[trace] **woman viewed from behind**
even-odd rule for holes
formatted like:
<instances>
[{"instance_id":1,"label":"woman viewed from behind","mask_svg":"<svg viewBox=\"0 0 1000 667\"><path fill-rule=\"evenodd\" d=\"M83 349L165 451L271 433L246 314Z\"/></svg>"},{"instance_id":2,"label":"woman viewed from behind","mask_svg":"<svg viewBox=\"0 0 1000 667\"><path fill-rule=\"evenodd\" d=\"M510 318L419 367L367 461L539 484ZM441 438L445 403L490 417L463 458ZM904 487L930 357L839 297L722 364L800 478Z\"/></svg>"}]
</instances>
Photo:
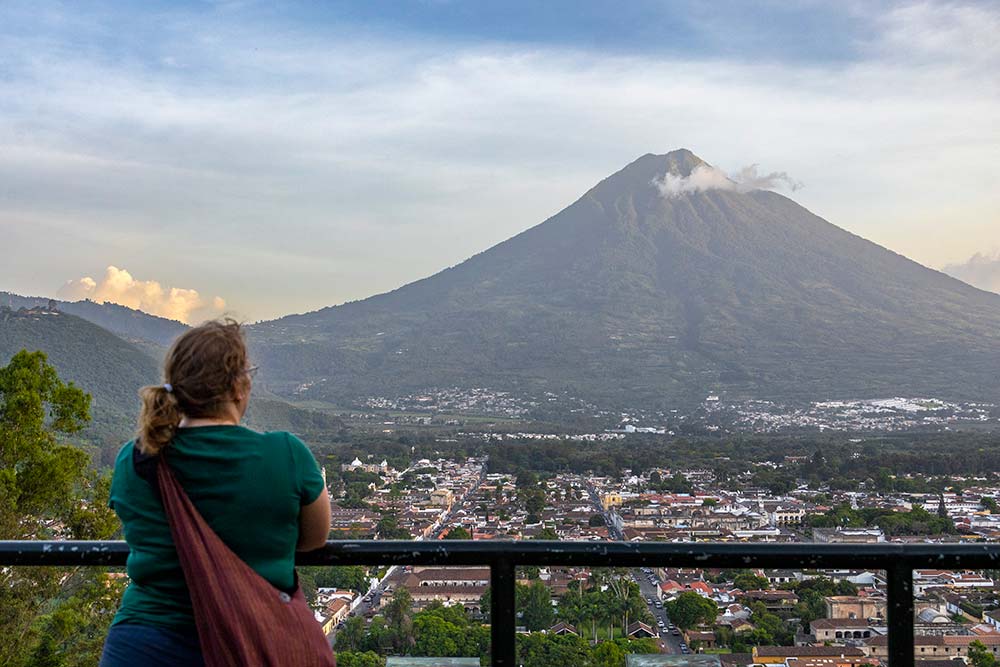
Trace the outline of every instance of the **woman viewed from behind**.
<instances>
[{"instance_id":1,"label":"woman viewed from behind","mask_svg":"<svg viewBox=\"0 0 1000 667\"><path fill-rule=\"evenodd\" d=\"M254 367L249 366L247 350L238 322L210 322L185 332L171 347L164 364L165 384L141 389L142 404L138 437L121 449L116 461L109 503L122 520L130 552L126 566L130 580L105 644L101 667L204 664L192 602L191 569L178 553L170 527L177 531L177 516L164 510L174 496L163 493L165 481L158 480L156 464L166 468L180 486L210 530L253 572L246 571L250 578L262 577L286 603L296 597L295 552L323 547L329 532L330 504L321 473L313 455L297 437L284 432L259 433L239 425L249 402Z\"/></svg>"}]
</instances>

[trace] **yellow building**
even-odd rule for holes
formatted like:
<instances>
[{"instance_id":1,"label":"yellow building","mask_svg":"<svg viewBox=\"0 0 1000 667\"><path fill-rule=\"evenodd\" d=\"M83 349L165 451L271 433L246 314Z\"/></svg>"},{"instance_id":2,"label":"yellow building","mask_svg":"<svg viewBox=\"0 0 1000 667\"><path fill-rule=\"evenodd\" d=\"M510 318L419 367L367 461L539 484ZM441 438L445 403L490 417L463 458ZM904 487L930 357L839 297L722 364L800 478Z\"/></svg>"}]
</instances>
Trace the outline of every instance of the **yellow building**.
<instances>
[{"instance_id":1,"label":"yellow building","mask_svg":"<svg viewBox=\"0 0 1000 667\"><path fill-rule=\"evenodd\" d=\"M804 660L833 659L837 662L851 663L863 661L866 657L865 653L860 649L854 647L836 646L765 647L752 648L753 664L758 665L784 665L790 660Z\"/></svg>"},{"instance_id":2,"label":"yellow building","mask_svg":"<svg viewBox=\"0 0 1000 667\"><path fill-rule=\"evenodd\" d=\"M614 507L620 507L623 503L623 499L621 493L609 493L601 496L601 502L605 511L607 511Z\"/></svg>"}]
</instances>

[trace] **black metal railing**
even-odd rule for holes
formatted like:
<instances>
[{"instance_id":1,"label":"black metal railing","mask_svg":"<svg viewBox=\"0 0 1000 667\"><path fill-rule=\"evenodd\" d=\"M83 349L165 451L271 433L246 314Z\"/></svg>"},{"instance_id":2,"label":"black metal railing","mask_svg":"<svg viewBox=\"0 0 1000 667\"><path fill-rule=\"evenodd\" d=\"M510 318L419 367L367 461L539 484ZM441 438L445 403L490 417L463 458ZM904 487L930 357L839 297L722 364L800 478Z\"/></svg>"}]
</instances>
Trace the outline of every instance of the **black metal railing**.
<instances>
[{"instance_id":1,"label":"black metal railing","mask_svg":"<svg viewBox=\"0 0 1000 667\"><path fill-rule=\"evenodd\" d=\"M538 541L336 541L319 550L297 555L298 565L428 565L451 566L489 565L491 572L491 654L493 667L514 667L516 663L515 638L515 568L521 566L650 567L753 568L787 568L820 569L859 568L886 571L888 584L888 656L891 667L914 667L913 634L914 626L912 576L913 569L997 569L1000 562L1000 544L937 545L933 544L881 544L859 545L837 544L693 543L556 542ZM128 552L125 542L84 542L0 541L0 566L124 566Z\"/></svg>"}]
</instances>

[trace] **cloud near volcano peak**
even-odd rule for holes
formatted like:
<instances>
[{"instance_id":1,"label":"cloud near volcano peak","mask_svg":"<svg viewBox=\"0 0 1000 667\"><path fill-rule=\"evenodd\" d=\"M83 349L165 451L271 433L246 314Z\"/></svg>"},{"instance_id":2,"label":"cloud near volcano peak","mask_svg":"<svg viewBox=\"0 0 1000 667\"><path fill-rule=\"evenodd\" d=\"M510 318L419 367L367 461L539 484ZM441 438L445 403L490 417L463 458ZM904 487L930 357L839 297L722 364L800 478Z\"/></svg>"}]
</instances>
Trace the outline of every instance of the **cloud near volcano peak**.
<instances>
[{"instance_id":1,"label":"cloud near volcano peak","mask_svg":"<svg viewBox=\"0 0 1000 667\"><path fill-rule=\"evenodd\" d=\"M88 299L99 303L110 302L136 309L151 314L191 324L218 317L226 309L226 302L218 296L212 298L202 297L198 291L193 289L164 286L153 280L137 280L125 269L111 265L106 268L104 275L99 281L89 276L67 281L57 292L58 298L70 301Z\"/></svg>"},{"instance_id":2,"label":"cloud near volcano peak","mask_svg":"<svg viewBox=\"0 0 1000 667\"><path fill-rule=\"evenodd\" d=\"M674 198L685 194L713 190L723 190L741 192L748 192L752 190L786 188L792 191L800 189L802 184L789 176L786 172L773 172L766 174L758 174L758 164L753 164L742 168L731 176L721 169L702 164L694 168L687 177L667 172L662 179L654 179L653 183L665 198Z\"/></svg>"}]
</instances>

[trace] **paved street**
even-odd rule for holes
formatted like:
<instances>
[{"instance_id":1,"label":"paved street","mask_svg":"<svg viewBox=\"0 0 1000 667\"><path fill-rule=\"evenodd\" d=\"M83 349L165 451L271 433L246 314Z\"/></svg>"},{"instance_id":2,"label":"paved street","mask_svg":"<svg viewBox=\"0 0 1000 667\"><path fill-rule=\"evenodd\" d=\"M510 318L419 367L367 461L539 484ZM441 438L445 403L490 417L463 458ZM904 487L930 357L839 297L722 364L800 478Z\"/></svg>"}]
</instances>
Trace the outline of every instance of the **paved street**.
<instances>
[{"instance_id":1,"label":"paved street","mask_svg":"<svg viewBox=\"0 0 1000 667\"><path fill-rule=\"evenodd\" d=\"M660 636L661 649L666 653L681 653L680 645L683 639L680 635L673 635L669 629L670 621L668 616L662 607L657 608L655 604L658 599L657 590L659 580L650 581L650 574L639 568L632 570L634 580L639 584L643 599L654 601L648 605L656 623L654 629L658 631ZM592 486L589 490L592 503L603 516L608 527L610 540L622 540L623 536L614 526L611 520L610 513L605 511L601 505L599 496ZM659 626L658 621L663 621L663 627Z\"/></svg>"},{"instance_id":2,"label":"paved street","mask_svg":"<svg viewBox=\"0 0 1000 667\"><path fill-rule=\"evenodd\" d=\"M378 609L381 598L385 593L387 588L391 588L398 584L402 579L400 575L403 571L393 565L380 580L376 586L370 589L363 600L355 609L350 612L349 616L364 615L373 609ZM485 478L486 470L484 466L481 474L475 485L459 500L455 502L452 506L433 527L427 538L417 536L416 540L435 540L439 538L452 516L462 508L466 498L476 492ZM336 628L331 634L331 641L336 637Z\"/></svg>"},{"instance_id":3,"label":"paved street","mask_svg":"<svg viewBox=\"0 0 1000 667\"><path fill-rule=\"evenodd\" d=\"M658 608L654 605L657 599L656 592L657 584L651 583L648 578L648 574L641 569L635 569L632 574L639 585L643 598L655 602L648 606L655 621L663 621L663 627L655 626L659 633L662 648L665 653L682 653L679 646L683 639L680 635L676 636L671 634L669 629L670 621L668 616L662 607Z\"/></svg>"}]
</instances>

